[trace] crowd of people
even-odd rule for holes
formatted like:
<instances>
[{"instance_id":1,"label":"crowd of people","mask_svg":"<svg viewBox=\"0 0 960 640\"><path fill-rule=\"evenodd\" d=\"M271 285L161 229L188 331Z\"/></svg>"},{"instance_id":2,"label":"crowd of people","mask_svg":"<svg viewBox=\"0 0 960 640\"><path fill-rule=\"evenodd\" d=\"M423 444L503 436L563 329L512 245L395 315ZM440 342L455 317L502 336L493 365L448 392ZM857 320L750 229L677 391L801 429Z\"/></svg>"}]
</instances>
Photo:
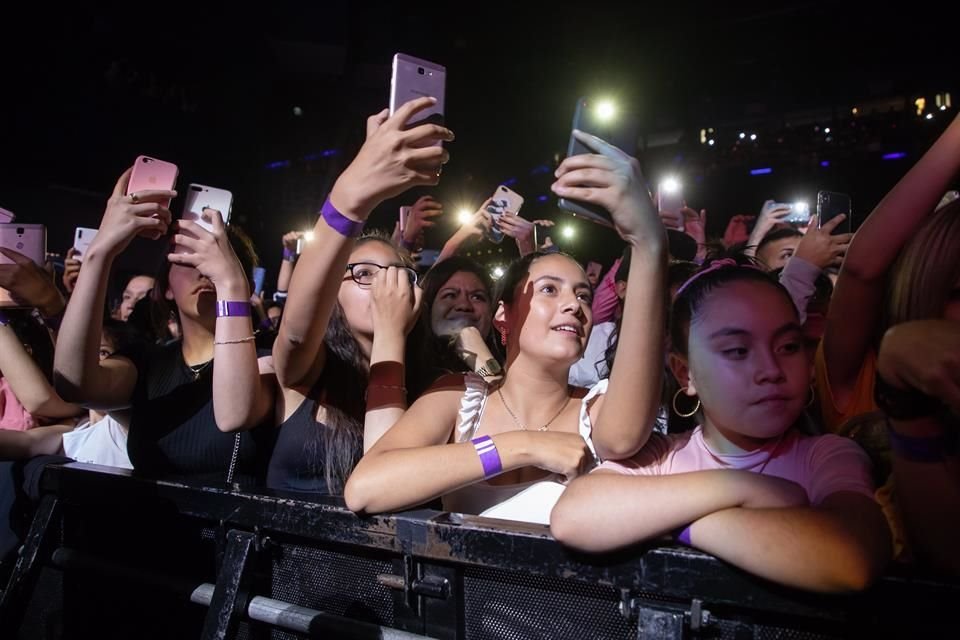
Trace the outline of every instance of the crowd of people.
<instances>
[{"instance_id":1,"label":"crowd of people","mask_svg":"<svg viewBox=\"0 0 960 640\"><path fill-rule=\"evenodd\" d=\"M667 536L781 584L823 592L864 590L894 562L959 575L960 481L957 452L960 411L960 201L944 195L960 172L960 118L956 119L853 233L838 233L843 215L820 226L815 215L800 228L786 221L789 211L771 200L763 205L752 229L732 226L725 238L706 238L703 211L658 211L636 158L598 138L575 132L590 153L567 157L556 170L553 194L606 209L623 243L622 257L605 271L599 262L581 263L537 239L536 227L551 224L480 209L449 238L431 267L417 266L423 231L443 215L443 205L427 195L413 203L408 223L389 234L363 228L376 206L413 188L437 185L453 132L439 125L404 126L433 100L424 97L368 118L366 141L321 205L309 244L294 231L282 237L283 260L273 297L257 296L251 278L259 260L251 240L220 211L204 210L205 223L174 219L170 190L128 192L129 170L115 184L95 238L80 258L71 251L57 283L42 266L9 249L1 249L0 284L15 302L0 311L0 477L0 553L12 557L43 466L66 459L132 469L137 473L232 485L237 491L276 490L299 495L342 495L348 508L364 515L428 505L450 511L546 524L559 543L596 554ZM498 280L462 252L494 227L515 240L519 256ZM157 273L114 274L113 264L137 235L171 243L166 263Z\"/></svg>"}]
</instances>

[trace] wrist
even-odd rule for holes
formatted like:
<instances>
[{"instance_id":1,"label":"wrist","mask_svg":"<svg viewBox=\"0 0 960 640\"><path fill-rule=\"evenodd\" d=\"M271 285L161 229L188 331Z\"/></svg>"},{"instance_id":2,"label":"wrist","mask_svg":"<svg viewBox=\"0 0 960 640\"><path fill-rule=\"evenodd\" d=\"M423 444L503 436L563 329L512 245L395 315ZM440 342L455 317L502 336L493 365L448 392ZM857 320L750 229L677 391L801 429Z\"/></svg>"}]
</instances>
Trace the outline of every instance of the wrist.
<instances>
[{"instance_id":1,"label":"wrist","mask_svg":"<svg viewBox=\"0 0 960 640\"><path fill-rule=\"evenodd\" d=\"M251 295L248 283L236 280L231 280L220 283L215 283L215 286L218 300L233 301L242 301L249 302Z\"/></svg>"},{"instance_id":2,"label":"wrist","mask_svg":"<svg viewBox=\"0 0 960 640\"><path fill-rule=\"evenodd\" d=\"M58 292L56 296L51 296L50 299L37 307L44 319L48 320L59 317L64 312L66 305L62 296Z\"/></svg>"},{"instance_id":3,"label":"wrist","mask_svg":"<svg viewBox=\"0 0 960 640\"><path fill-rule=\"evenodd\" d=\"M336 182L327 199L341 215L354 222L365 222L374 207L368 198L365 198L348 185L343 184L341 176Z\"/></svg>"}]
</instances>

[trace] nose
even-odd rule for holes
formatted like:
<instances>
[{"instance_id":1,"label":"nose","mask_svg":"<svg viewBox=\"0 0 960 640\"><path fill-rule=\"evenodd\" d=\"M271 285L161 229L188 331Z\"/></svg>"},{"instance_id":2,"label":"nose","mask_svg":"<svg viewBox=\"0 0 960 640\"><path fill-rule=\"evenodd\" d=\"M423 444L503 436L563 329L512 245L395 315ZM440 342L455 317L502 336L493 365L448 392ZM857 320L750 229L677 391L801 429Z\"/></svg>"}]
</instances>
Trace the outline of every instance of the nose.
<instances>
[{"instance_id":1,"label":"nose","mask_svg":"<svg viewBox=\"0 0 960 640\"><path fill-rule=\"evenodd\" d=\"M473 313L475 309L473 302L467 293L460 293L457 298L454 308L457 311Z\"/></svg>"},{"instance_id":2,"label":"nose","mask_svg":"<svg viewBox=\"0 0 960 640\"><path fill-rule=\"evenodd\" d=\"M758 349L754 351L756 365L754 379L757 384L770 383L779 383L785 381L785 375L778 359L771 349Z\"/></svg>"}]
</instances>

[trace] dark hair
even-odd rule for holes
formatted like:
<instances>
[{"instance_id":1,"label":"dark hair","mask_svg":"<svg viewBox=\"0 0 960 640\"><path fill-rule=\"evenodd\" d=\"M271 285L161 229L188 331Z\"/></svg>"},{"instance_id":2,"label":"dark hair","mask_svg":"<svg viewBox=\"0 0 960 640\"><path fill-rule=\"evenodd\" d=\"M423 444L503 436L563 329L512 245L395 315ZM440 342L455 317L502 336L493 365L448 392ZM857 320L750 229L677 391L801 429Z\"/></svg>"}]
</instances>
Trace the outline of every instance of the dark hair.
<instances>
[{"instance_id":1,"label":"dark hair","mask_svg":"<svg viewBox=\"0 0 960 640\"><path fill-rule=\"evenodd\" d=\"M667 290L668 294L683 284L699 270L700 266L693 262L678 260L670 262L668 267ZM601 364L605 364L607 372L612 371L621 327L622 318L618 318L616 329L611 335L605 353L604 361L596 363L598 373ZM667 323L669 328L669 304L668 309Z\"/></svg>"},{"instance_id":2,"label":"dark hair","mask_svg":"<svg viewBox=\"0 0 960 640\"><path fill-rule=\"evenodd\" d=\"M144 334L135 324L107 318L104 322L102 331L104 336L112 345L115 352L125 352L140 345L146 344L148 338Z\"/></svg>"},{"instance_id":3,"label":"dark hair","mask_svg":"<svg viewBox=\"0 0 960 640\"><path fill-rule=\"evenodd\" d=\"M314 388L322 391L323 405L326 411L326 428L315 429L315 436L304 443L304 449L310 470L315 476L323 475L330 494L341 494L347 479L363 453L363 423L366 410L366 391L369 374L369 361L352 333L340 303L335 303L323 341L326 351L326 362ZM387 236L379 232L366 234L356 242L355 248L370 242L382 242L396 251L405 265L410 266L409 259L393 245ZM413 368L408 367L407 378L411 378Z\"/></svg>"},{"instance_id":4,"label":"dark hair","mask_svg":"<svg viewBox=\"0 0 960 640\"><path fill-rule=\"evenodd\" d=\"M156 277L156 282L150 296L152 303L150 307L150 321L156 334L162 336L167 334L167 323L171 316L171 312L179 320L179 311L176 306L175 301L167 300L165 295L169 285L169 276L170 264L166 263L159 271ZM259 259L250 237L239 227L235 225L226 226L227 236L232 248L238 259L252 291L253 286L252 279L253 269L259 265Z\"/></svg>"},{"instance_id":5,"label":"dark hair","mask_svg":"<svg viewBox=\"0 0 960 640\"><path fill-rule=\"evenodd\" d=\"M415 329L407 343L407 362L417 362L419 374L412 387L408 386L411 399L416 398L439 377L447 373L468 371L467 365L457 356L448 337L437 335L433 329L431 319L433 305L441 288L457 273L470 273L478 278L486 291L493 311L493 282L485 268L474 260L460 256L454 256L437 264L426 273L421 280L423 295L420 315ZM492 353L496 353L491 329L485 339Z\"/></svg>"},{"instance_id":6,"label":"dark hair","mask_svg":"<svg viewBox=\"0 0 960 640\"><path fill-rule=\"evenodd\" d=\"M781 226L775 228L768 232L758 244L757 249L758 254L767 244L789 238L803 238L803 233L791 226Z\"/></svg>"},{"instance_id":7,"label":"dark hair","mask_svg":"<svg viewBox=\"0 0 960 640\"><path fill-rule=\"evenodd\" d=\"M690 323L696 316L705 299L715 290L733 282L756 282L766 284L774 288L782 294L796 314L796 308L788 291L770 274L760 268L754 260L736 254L715 257L704 264L703 268L693 280L688 280L686 286L674 299L670 315L670 329L669 333L671 350L683 356L687 356ZM734 260L735 265L710 268L720 259Z\"/></svg>"},{"instance_id":8,"label":"dark hair","mask_svg":"<svg viewBox=\"0 0 960 640\"><path fill-rule=\"evenodd\" d=\"M34 315L32 309L11 309L6 311L10 326L34 362L41 371L48 382L52 381L54 354L54 342L47 327Z\"/></svg>"}]
</instances>

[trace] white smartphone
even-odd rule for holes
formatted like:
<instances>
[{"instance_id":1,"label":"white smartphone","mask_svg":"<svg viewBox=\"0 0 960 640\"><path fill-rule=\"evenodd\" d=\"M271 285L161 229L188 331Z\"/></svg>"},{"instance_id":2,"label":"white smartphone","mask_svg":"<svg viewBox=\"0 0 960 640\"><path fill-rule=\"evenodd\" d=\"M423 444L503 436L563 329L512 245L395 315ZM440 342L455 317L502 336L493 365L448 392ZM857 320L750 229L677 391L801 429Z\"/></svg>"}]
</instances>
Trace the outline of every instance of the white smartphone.
<instances>
[{"instance_id":1,"label":"white smartphone","mask_svg":"<svg viewBox=\"0 0 960 640\"><path fill-rule=\"evenodd\" d=\"M202 217L204 209L212 209L220 212L225 224L229 224L232 205L232 193L226 190L199 184L189 184L186 194L182 219L193 221L208 231L212 231L212 224Z\"/></svg>"},{"instance_id":2,"label":"white smartphone","mask_svg":"<svg viewBox=\"0 0 960 640\"><path fill-rule=\"evenodd\" d=\"M46 229L44 225L34 224L0 223L0 247L15 251L27 257L40 267L44 266L46 258ZM20 306L11 297L6 289L0 288L0 307L15 307ZM0 253L0 264L13 264L15 263L4 255Z\"/></svg>"},{"instance_id":3,"label":"white smartphone","mask_svg":"<svg viewBox=\"0 0 960 640\"><path fill-rule=\"evenodd\" d=\"M97 233L98 229L78 227L75 230L75 237L73 247L75 251L75 258L82 262L83 257Z\"/></svg>"},{"instance_id":4,"label":"white smartphone","mask_svg":"<svg viewBox=\"0 0 960 640\"><path fill-rule=\"evenodd\" d=\"M16 217L14 213L1 207L0 208L0 223L9 223L14 221Z\"/></svg>"},{"instance_id":5,"label":"white smartphone","mask_svg":"<svg viewBox=\"0 0 960 640\"><path fill-rule=\"evenodd\" d=\"M415 99L428 96L436 98L436 104L415 114L413 119L406 124L408 129L425 123L444 124L444 109L446 69L442 65L397 52L393 58L389 109L391 116L404 104Z\"/></svg>"}]
</instances>

